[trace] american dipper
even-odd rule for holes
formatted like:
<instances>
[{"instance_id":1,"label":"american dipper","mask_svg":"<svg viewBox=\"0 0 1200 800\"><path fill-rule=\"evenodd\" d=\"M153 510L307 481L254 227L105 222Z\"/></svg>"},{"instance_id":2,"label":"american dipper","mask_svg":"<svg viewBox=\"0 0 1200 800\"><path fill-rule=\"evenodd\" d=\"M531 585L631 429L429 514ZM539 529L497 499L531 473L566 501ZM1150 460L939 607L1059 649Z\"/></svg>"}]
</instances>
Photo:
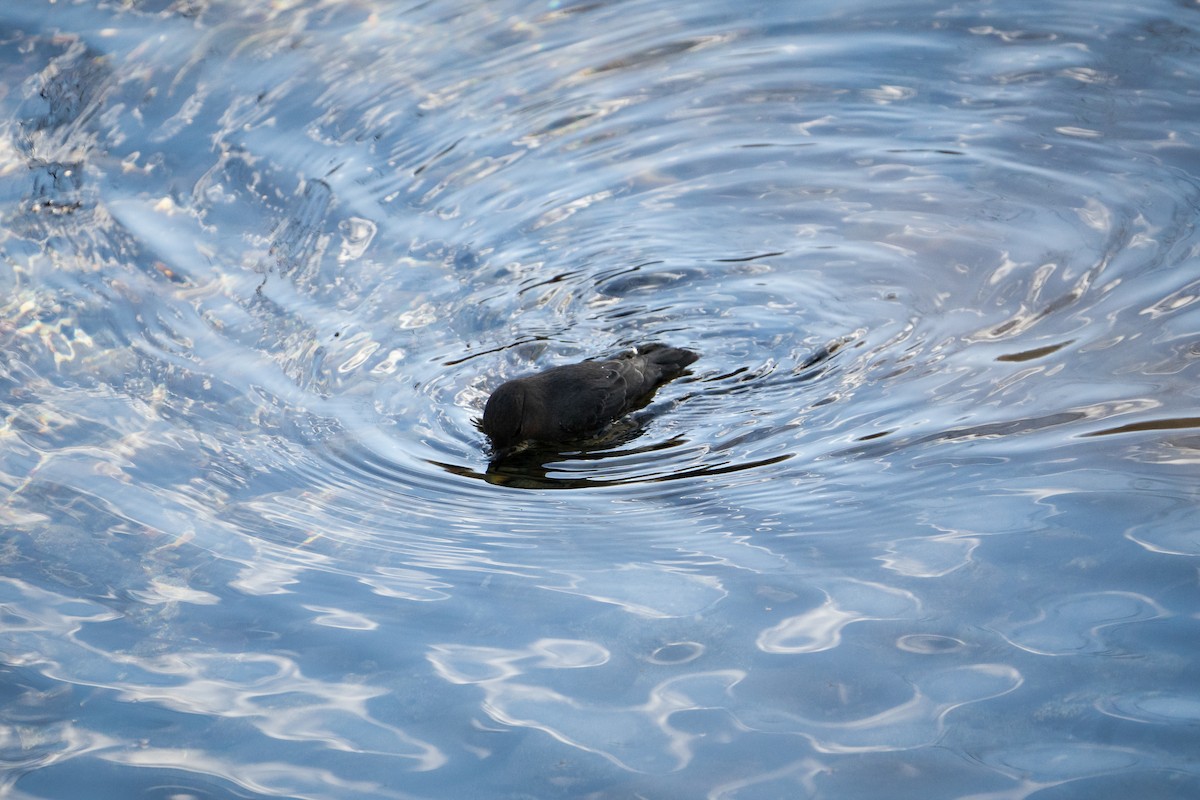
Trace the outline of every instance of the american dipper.
<instances>
[{"instance_id":1,"label":"american dipper","mask_svg":"<svg viewBox=\"0 0 1200 800\"><path fill-rule=\"evenodd\" d=\"M518 443L528 440L556 443L582 438L598 432L607 424L647 402L659 386L681 375L700 356L690 350L651 343L630 354L604 361L588 361L552 368L545 371L505 382L492 393L485 407L480 428L489 437L496 452L502 454Z\"/></svg>"}]
</instances>

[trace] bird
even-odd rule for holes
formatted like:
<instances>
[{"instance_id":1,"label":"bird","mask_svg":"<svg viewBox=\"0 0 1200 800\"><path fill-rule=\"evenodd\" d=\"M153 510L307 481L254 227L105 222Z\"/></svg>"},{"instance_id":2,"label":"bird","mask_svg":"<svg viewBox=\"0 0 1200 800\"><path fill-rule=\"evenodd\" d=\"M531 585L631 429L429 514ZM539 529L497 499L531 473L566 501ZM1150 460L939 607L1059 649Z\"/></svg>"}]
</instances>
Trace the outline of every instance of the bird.
<instances>
[{"instance_id":1,"label":"bird","mask_svg":"<svg viewBox=\"0 0 1200 800\"><path fill-rule=\"evenodd\" d=\"M525 441L555 444L586 438L601 431L606 425L648 402L660 386L682 375L687 367L699 358L699 354L686 349L654 343L608 360L589 360L551 368L541 372L507 381L494 390L487 401L479 427L488 437L496 454L501 457Z\"/></svg>"}]
</instances>

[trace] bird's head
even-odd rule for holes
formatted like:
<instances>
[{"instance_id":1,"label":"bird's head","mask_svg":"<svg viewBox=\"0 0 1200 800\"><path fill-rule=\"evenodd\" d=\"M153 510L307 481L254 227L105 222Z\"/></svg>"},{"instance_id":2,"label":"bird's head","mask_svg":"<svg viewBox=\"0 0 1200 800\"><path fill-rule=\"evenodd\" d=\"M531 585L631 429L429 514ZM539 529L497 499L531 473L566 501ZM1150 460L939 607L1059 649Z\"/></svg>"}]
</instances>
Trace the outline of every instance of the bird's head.
<instances>
[{"instance_id":1,"label":"bird's head","mask_svg":"<svg viewBox=\"0 0 1200 800\"><path fill-rule=\"evenodd\" d=\"M523 430L526 389L518 381L501 385L489 398L485 407L480 428L489 437L495 450L500 451L507 449L527 438Z\"/></svg>"}]
</instances>

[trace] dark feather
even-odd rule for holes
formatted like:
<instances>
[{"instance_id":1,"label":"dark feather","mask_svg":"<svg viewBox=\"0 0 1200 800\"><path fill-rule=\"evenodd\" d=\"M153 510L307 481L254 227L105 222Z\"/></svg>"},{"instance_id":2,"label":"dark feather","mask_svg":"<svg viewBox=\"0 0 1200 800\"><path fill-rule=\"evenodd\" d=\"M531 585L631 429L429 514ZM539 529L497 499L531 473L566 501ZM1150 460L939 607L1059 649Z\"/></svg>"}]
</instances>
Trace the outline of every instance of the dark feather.
<instances>
[{"instance_id":1,"label":"dark feather","mask_svg":"<svg viewBox=\"0 0 1200 800\"><path fill-rule=\"evenodd\" d=\"M481 428L498 451L527 440L555 443L582 438L597 432L609 423L647 402L659 386L681 375L699 356L688 350L652 344L630 354L604 361L588 361L552 368L536 374L511 380L498 387L489 399L484 411Z\"/></svg>"}]
</instances>

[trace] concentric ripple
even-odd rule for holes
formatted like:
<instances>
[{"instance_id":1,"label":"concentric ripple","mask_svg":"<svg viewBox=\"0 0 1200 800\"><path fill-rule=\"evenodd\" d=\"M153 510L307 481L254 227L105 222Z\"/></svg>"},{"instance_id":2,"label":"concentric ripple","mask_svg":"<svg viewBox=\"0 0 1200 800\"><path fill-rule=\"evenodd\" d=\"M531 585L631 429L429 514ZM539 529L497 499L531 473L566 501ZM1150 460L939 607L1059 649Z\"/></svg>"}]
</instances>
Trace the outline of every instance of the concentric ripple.
<instances>
[{"instance_id":1,"label":"concentric ripple","mask_svg":"<svg viewBox=\"0 0 1200 800\"><path fill-rule=\"evenodd\" d=\"M440 2L6 3L0 13L0 669L0 792L22 797L247 797L1193 797L1200 782L1195 663L1198 423L1197 139L1200 21L1187 3L945 5L866 3ZM702 357L644 407L585 441L496 461L475 424L492 389L509 378L654 342L692 348Z\"/></svg>"}]
</instances>

